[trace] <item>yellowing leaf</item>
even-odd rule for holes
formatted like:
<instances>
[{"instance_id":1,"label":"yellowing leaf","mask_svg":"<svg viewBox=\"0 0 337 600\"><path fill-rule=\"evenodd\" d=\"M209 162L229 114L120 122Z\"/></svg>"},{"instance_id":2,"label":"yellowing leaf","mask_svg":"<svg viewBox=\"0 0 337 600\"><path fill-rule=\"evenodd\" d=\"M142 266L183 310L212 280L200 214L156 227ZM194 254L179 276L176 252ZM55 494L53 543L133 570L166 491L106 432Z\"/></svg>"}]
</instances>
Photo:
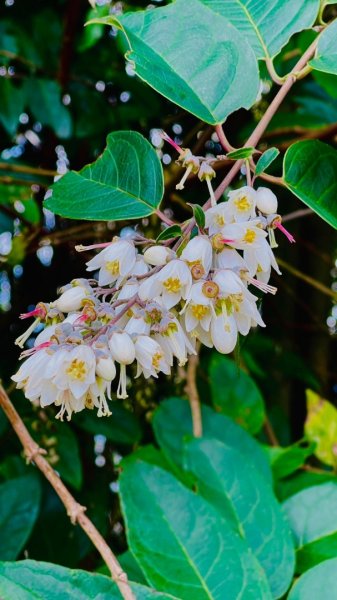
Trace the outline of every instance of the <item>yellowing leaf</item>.
<instances>
[{"instance_id":1,"label":"yellowing leaf","mask_svg":"<svg viewBox=\"0 0 337 600\"><path fill-rule=\"evenodd\" d=\"M309 441L317 443L314 453L323 463L331 466L337 469L337 409L329 402L323 399L317 394L311 390L307 390L307 409L308 413L305 425L305 434Z\"/></svg>"}]
</instances>

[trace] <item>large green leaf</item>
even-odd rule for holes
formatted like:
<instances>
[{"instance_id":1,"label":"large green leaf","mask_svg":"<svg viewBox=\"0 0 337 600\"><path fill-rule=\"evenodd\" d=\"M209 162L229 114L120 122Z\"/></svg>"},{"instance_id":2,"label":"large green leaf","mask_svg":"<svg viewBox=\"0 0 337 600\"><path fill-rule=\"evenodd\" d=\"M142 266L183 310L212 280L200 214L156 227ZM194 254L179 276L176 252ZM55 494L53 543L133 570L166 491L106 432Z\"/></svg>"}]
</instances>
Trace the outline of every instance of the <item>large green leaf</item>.
<instances>
[{"instance_id":1,"label":"large green leaf","mask_svg":"<svg viewBox=\"0 0 337 600\"><path fill-rule=\"evenodd\" d=\"M243 597L247 600L261 598L271 598L267 582L259 564L240 535L220 515L207 501L187 489L169 473L153 465L139 460L129 459L124 465L120 480L122 506L126 522L128 539L130 548L140 565L150 584L163 591L168 591L183 600L205 600Z\"/></svg>"},{"instance_id":2,"label":"large green leaf","mask_svg":"<svg viewBox=\"0 0 337 600\"><path fill-rule=\"evenodd\" d=\"M227 18L241 33L245 37L256 53L257 58L271 57L277 54L293 34L313 25L319 9L319 0L270 0L266 3L261 1L251 0L202 0L202 2L221 15Z\"/></svg>"},{"instance_id":3,"label":"large green leaf","mask_svg":"<svg viewBox=\"0 0 337 600\"><path fill-rule=\"evenodd\" d=\"M326 559L336 556L337 548L337 525L336 521L337 503L337 483L332 482L328 482L321 485L311 487L301 491L288 499L284 504L284 508L293 531L294 538L297 549L297 570L301 572Z\"/></svg>"},{"instance_id":4,"label":"large green leaf","mask_svg":"<svg viewBox=\"0 0 337 600\"><path fill-rule=\"evenodd\" d=\"M337 597L337 580L336 576L337 564L337 557L323 562L310 570L301 577L295 584L289 593L288 600L335 600Z\"/></svg>"},{"instance_id":5,"label":"large green leaf","mask_svg":"<svg viewBox=\"0 0 337 600\"><path fill-rule=\"evenodd\" d=\"M226 518L231 507L238 531L242 531L246 539L267 575L273 597L278 598L284 594L290 585L293 574L295 561L293 544L289 527L285 520L280 507L270 487L259 473L247 460L244 456L237 451L216 440L201 439L189 442L186 447L186 467L195 477L196 490L218 509L220 513Z\"/></svg>"},{"instance_id":6,"label":"large green leaf","mask_svg":"<svg viewBox=\"0 0 337 600\"><path fill-rule=\"evenodd\" d=\"M151 144L139 133L132 131L119 131L107 135L107 146L102 155L93 163L86 166L79 172L71 171L64 175L52 188L52 194L44 203L46 208L65 217L82 219L99 220L117 220L139 218L152 214L158 206L163 196L163 174L161 164Z\"/></svg>"},{"instance_id":7,"label":"large green leaf","mask_svg":"<svg viewBox=\"0 0 337 600\"><path fill-rule=\"evenodd\" d=\"M287 186L293 193L331 225L337 229L337 153L333 148L326 144L317 140L307 140L298 142L292 145L287 151L284 158L284 179Z\"/></svg>"},{"instance_id":8,"label":"large green leaf","mask_svg":"<svg viewBox=\"0 0 337 600\"><path fill-rule=\"evenodd\" d=\"M228 20L218 15L196 0L176 0L176 2L161 8L130 13L116 19L107 18L105 22L113 24L119 23L128 39L130 50L127 55L128 59L133 62L137 75L164 96L209 124L221 123L234 111L242 107L249 109L256 100L259 84L257 62L253 52L249 45Z\"/></svg>"},{"instance_id":9,"label":"large green leaf","mask_svg":"<svg viewBox=\"0 0 337 600\"><path fill-rule=\"evenodd\" d=\"M63 567L50 563L31 560L25 560L14 563L8 562L0 563L0 590L1 600L50 600L54 598L58 600L68 600L72 598L79 600L121 600L122 597L117 587L110 577L91 573L81 570L76 570ZM129 583L137 600L180 600L168 594L158 593L151 589L137 583Z\"/></svg>"},{"instance_id":10,"label":"large green leaf","mask_svg":"<svg viewBox=\"0 0 337 600\"><path fill-rule=\"evenodd\" d=\"M318 41L315 57L309 62L310 66L317 70L336 75L337 73L337 19L335 19L321 34Z\"/></svg>"},{"instance_id":11,"label":"large green leaf","mask_svg":"<svg viewBox=\"0 0 337 600\"><path fill-rule=\"evenodd\" d=\"M156 438L163 451L170 461L175 463L182 468L184 460L184 440L192 438L192 424L190 408L187 401L179 398L171 398L161 403L153 416L153 426ZM229 446L239 450L263 475L271 483L271 472L266 454L259 444L247 432L225 415L218 414L209 407L202 405L202 412L203 434L205 438L217 439Z\"/></svg>"},{"instance_id":12,"label":"large green leaf","mask_svg":"<svg viewBox=\"0 0 337 600\"><path fill-rule=\"evenodd\" d=\"M209 372L212 397L212 402L216 410L225 414L233 418L234 420L252 433L258 432L261 428L265 419L264 404L263 398L260 391L252 378L239 367L234 361L219 354L214 354L211 359Z\"/></svg>"},{"instance_id":13,"label":"large green leaf","mask_svg":"<svg viewBox=\"0 0 337 600\"><path fill-rule=\"evenodd\" d=\"M0 560L14 560L20 553L28 539L38 515L40 503L40 498L41 492L39 479L34 476L26 476L9 480L0 486Z\"/></svg>"}]
</instances>

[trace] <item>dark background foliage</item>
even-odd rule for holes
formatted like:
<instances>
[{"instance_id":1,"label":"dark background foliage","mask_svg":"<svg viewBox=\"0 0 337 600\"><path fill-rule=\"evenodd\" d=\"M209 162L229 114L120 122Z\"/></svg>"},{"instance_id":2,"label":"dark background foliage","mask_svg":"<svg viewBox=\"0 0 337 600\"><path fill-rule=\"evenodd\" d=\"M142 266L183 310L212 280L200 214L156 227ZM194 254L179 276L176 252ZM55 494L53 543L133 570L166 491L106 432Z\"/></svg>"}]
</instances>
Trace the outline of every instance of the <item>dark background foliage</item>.
<instances>
[{"instance_id":1,"label":"dark background foliage","mask_svg":"<svg viewBox=\"0 0 337 600\"><path fill-rule=\"evenodd\" d=\"M212 130L161 97L126 70L121 41L114 30L100 26L82 27L93 14L86 0L6 0L0 8L0 240L1 377L10 390L10 377L17 367L18 353L13 341L25 326L17 317L41 300L50 301L55 298L57 287L85 274L84 257L74 251L75 244L105 241L126 224L78 222L57 218L42 209L43 197L55 174L62 174L66 168L78 169L95 159L103 149L108 132L123 129L136 129L157 145L156 131L161 128L197 153L222 153ZM273 281L279 288L278 296L263 299L263 316L268 328L251 333L242 343L235 358L253 377L263 393L271 423L280 442L288 444L302 437L305 414L305 388L310 387L331 400L337 399L337 384L335 368L337 306L328 290L337 292L337 269L334 231L314 214L289 221L289 227L298 242L290 247L285 238L280 239L277 254L283 261L283 277ZM183 393L184 381L178 372L174 381L160 380L158 384L134 381L127 402L113 404L113 417L102 421L90 415L75 415L70 424L61 424L53 420L53 409L45 411L31 406L19 392L11 391L15 404L38 442L47 449L51 462L88 508L88 513L118 554L125 550L124 528L116 494L119 459L142 441L153 441L149 419L157 403L177 390ZM316 137L337 145L337 76L317 74L297 84L262 139L259 149L276 145L283 153L294 140ZM82 532L70 524L62 506L48 485L42 482L43 499L39 516L25 550L28 557L74 567L98 569L99 560ZM193 179L182 200L174 190L180 175L170 148L156 146L164 164L167 190L163 206L180 219L191 215L184 201L202 204L207 197L205 188ZM20 458L20 445L0 413L0 478L3 482L32 471ZM228 137L234 145L240 146L263 112L275 90L266 74L262 98L250 112L240 111L230 117L226 126ZM277 66L280 74L289 72L300 51L308 45L308 33L294 37L280 55ZM198 380L202 400L207 403L210 397L210 352L203 351ZM278 188L281 213L286 214L304 208L295 197ZM114 11L146 7L147 2L111 2ZM151 235L160 232L157 220L151 217L140 224L141 229ZM217 181L221 180L228 166L224 162L217 174ZM103 16L111 7L110 3L98 8ZM277 174L281 163L280 159L273 168Z\"/></svg>"}]
</instances>

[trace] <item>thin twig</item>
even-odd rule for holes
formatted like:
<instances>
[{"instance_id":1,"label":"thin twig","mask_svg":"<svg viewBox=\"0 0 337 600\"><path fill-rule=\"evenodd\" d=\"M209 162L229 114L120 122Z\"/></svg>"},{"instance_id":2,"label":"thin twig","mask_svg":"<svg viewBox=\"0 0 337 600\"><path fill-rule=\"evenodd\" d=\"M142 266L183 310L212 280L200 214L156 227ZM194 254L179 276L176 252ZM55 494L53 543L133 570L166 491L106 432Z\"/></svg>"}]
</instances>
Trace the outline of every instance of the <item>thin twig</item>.
<instances>
[{"instance_id":1,"label":"thin twig","mask_svg":"<svg viewBox=\"0 0 337 600\"><path fill-rule=\"evenodd\" d=\"M337 293L320 282L306 274L300 271L282 259L278 258L278 262L280 266L293 275L299 279L300 279L309 285L313 287L322 293L332 298L337 302Z\"/></svg>"},{"instance_id":2,"label":"thin twig","mask_svg":"<svg viewBox=\"0 0 337 600\"><path fill-rule=\"evenodd\" d=\"M275 433L271 423L268 417L266 415L264 423L264 430L268 439L270 443L273 447L277 446L281 446L280 445L279 441Z\"/></svg>"},{"instance_id":3,"label":"thin twig","mask_svg":"<svg viewBox=\"0 0 337 600\"><path fill-rule=\"evenodd\" d=\"M290 213L287 214L282 217L282 222L288 222L296 219L314 215L315 214L313 210L309 208L304 208L306 209L299 209Z\"/></svg>"},{"instance_id":4,"label":"thin twig","mask_svg":"<svg viewBox=\"0 0 337 600\"><path fill-rule=\"evenodd\" d=\"M0 404L22 444L26 457L30 463L32 460L52 486L64 505L72 523L77 524L82 528L94 545L110 570L112 579L116 582L122 596L126 600L135 600L135 597L129 585L126 573L123 570L117 559L99 532L91 521L83 512L87 509L75 500L52 467L42 455L47 452L38 446L31 436L18 413L14 407L3 387L0 384Z\"/></svg>"},{"instance_id":5,"label":"thin twig","mask_svg":"<svg viewBox=\"0 0 337 600\"><path fill-rule=\"evenodd\" d=\"M193 433L194 437L198 438L202 437L202 424L201 407L199 395L197 388L196 381L196 375L197 369L199 362L199 358L198 354L196 355L191 355L189 358L186 374L186 381L187 381L185 390L188 396L189 401L191 410L192 420Z\"/></svg>"}]
</instances>

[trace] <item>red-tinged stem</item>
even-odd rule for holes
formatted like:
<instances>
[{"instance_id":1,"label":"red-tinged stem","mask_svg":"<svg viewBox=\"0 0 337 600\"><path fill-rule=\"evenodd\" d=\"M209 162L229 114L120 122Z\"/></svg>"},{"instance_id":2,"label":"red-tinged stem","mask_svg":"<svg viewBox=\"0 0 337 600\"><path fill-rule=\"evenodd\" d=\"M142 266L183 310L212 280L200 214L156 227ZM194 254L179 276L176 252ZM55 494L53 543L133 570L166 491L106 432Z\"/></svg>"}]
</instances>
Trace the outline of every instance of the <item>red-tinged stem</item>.
<instances>
[{"instance_id":1,"label":"red-tinged stem","mask_svg":"<svg viewBox=\"0 0 337 600\"><path fill-rule=\"evenodd\" d=\"M174 225L176 223L170 219L159 209L158 208L155 212L156 215L166 224L170 226Z\"/></svg>"},{"instance_id":2,"label":"red-tinged stem","mask_svg":"<svg viewBox=\"0 0 337 600\"><path fill-rule=\"evenodd\" d=\"M218 136L219 141L221 145L226 152L230 152L236 149L231 145L226 136L224 132L223 128L221 124L220 124L215 127L215 130Z\"/></svg>"}]
</instances>

